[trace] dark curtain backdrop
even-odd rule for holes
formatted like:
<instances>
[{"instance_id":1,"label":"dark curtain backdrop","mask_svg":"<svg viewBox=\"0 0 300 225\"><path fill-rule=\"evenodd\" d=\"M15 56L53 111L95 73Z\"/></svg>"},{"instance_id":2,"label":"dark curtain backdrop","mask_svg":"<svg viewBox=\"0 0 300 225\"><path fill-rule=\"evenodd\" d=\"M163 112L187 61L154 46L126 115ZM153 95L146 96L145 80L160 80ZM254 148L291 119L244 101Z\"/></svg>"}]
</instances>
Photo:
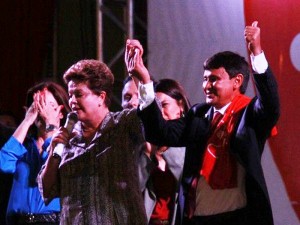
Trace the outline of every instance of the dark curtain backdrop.
<instances>
[{"instance_id":1,"label":"dark curtain backdrop","mask_svg":"<svg viewBox=\"0 0 300 225\"><path fill-rule=\"evenodd\" d=\"M54 80L63 85L62 79L62 75L66 69L74 63L81 59L90 58L96 58L97 46L96 42L97 38L97 22L96 17L97 13L96 0L0 0L1 11L0 18L1 40L0 44L1 58L0 74L1 78L0 87L0 110L11 111L17 116L19 120L23 118L24 114L23 107L25 103L26 92L32 85L43 80Z\"/></svg>"},{"instance_id":2,"label":"dark curtain backdrop","mask_svg":"<svg viewBox=\"0 0 300 225\"><path fill-rule=\"evenodd\" d=\"M25 114L21 107L24 105L26 92L28 88L41 79L46 56L48 55L49 44L52 40L52 33L54 9L55 0L2 0L0 2L1 14L0 19L1 33L0 37L1 43L1 59L0 72L1 76L0 89L0 110L9 110L13 112L20 118Z\"/></svg>"}]
</instances>

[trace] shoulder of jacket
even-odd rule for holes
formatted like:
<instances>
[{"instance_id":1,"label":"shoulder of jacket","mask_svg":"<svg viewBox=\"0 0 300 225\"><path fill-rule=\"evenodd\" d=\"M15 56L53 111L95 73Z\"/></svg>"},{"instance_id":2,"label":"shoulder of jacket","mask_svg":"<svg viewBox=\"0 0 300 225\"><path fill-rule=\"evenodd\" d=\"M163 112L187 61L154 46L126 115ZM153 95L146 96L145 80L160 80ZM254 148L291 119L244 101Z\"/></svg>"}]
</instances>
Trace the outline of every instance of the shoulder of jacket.
<instances>
[{"instance_id":1,"label":"shoulder of jacket","mask_svg":"<svg viewBox=\"0 0 300 225\"><path fill-rule=\"evenodd\" d=\"M197 115L202 115L206 114L209 109L211 106L208 104L204 103L201 103L193 105L189 111L190 114Z\"/></svg>"}]
</instances>

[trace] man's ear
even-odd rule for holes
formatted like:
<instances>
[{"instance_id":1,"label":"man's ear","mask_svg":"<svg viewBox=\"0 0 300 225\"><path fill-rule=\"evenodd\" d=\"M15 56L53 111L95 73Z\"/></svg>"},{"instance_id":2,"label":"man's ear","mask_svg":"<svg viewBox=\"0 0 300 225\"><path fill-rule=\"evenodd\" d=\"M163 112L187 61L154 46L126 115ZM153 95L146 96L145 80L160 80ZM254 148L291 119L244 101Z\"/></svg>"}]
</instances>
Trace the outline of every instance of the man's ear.
<instances>
[{"instance_id":1,"label":"man's ear","mask_svg":"<svg viewBox=\"0 0 300 225\"><path fill-rule=\"evenodd\" d=\"M244 77L242 74L237 74L234 78L234 88L236 89L240 89L240 87L241 87L243 83Z\"/></svg>"}]
</instances>

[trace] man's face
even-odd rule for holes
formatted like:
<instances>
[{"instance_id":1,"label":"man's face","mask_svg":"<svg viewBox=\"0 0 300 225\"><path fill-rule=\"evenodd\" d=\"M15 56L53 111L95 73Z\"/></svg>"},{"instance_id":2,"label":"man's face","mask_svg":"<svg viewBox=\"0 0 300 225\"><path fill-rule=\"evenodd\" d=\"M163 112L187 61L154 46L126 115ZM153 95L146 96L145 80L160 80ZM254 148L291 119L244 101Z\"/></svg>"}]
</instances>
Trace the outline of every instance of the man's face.
<instances>
[{"instance_id":1,"label":"man's face","mask_svg":"<svg viewBox=\"0 0 300 225\"><path fill-rule=\"evenodd\" d=\"M227 104L227 103L231 102L237 91L236 79L235 77L231 79L230 79L229 75L223 67L221 67L217 69L207 70L204 71L203 82L203 87L204 93L206 97L206 103L207 103L217 108L217 109L221 108Z\"/></svg>"},{"instance_id":2,"label":"man's face","mask_svg":"<svg viewBox=\"0 0 300 225\"><path fill-rule=\"evenodd\" d=\"M123 109L127 109L136 108L138 107L138 91L136 86L133 80L130 80L125 84L123 89L122 92L122 105Z\"/></svg>"}]
</instances>

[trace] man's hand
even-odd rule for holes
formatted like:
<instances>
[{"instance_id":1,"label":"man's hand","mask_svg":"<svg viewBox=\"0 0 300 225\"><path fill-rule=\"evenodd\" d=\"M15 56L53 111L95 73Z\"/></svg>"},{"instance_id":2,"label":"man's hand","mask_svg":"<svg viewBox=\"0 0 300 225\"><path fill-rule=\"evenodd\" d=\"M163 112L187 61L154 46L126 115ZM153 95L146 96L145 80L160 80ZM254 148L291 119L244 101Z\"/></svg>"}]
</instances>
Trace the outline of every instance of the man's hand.
<instances>
[{"instance_id":1,"label":"man's hand","mask_svg":"<svg viewBox=\"0 0 300 225\"><path fill-rule=\"evenodd\" d=\"M131 76L133 76L138 79L141 83L149 83L150 81L150 76L148 71L146 67L144 66L142 57L143 53L143 48L139 41L137 40L127 40L126 45L125 58L125 62L128 72Z\"/></svg>"},{"instance_id":2,"label":"man's hand","mask_svg":"<svg viewBox=\"0 0 300 225\"><path fill-rule=\"evenodd\" d=\"M244 32L244 36L248 44L248 48L251 52L254 55L258 55L263 52L262 51L260 39L260 28L257 26L258 22L259 21L254 21L251 26L246 26Z\"/></svg>"}]
</instances>

